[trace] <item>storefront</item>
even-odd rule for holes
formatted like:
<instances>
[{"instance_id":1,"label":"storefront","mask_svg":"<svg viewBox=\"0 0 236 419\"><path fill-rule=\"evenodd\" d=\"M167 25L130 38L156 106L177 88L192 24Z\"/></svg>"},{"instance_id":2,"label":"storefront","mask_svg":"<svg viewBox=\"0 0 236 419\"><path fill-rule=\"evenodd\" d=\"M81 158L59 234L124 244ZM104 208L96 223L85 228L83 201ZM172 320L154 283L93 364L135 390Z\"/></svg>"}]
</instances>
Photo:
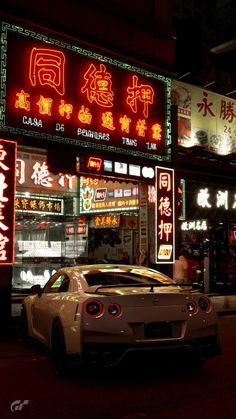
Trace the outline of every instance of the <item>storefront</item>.
<instances>
[{"instance_id":1,"label":"storefront","mask_svg":"<svg viewBox=\"0 0 236 419\"><path fill-rule=\"evenodd\" d=\"M158 209L155 202L157 167L164 168L171 165L172 148L171 139L171 126L170 79L128 63L103 55L97 50L90 51L83 46L64 37L58 39L53 33L41 31L34 27L27 28L10 22L2 22L2 85L3 110L0 121L2 139L13 138L17 146L15 202L15 246L12 283L13 289L26 290L36 283L43 285L52 273L61 265L79 263L91 263L107 260L112 262L136 263L141 254L143 263L173 263L174 252L173 239L174 235L173 188L174 177L165 169L160 176L159 189L167 193L160 197ZM156 224L158 211L160 225ZM161 243L157 250L157 237Z\"/></svg>"},{"instance_id":2,"label":"storefront","mask_svg":"<svg viewBox=\"0 0 236 419\"><path fill-rule=\"evenodd\" d=\"M53 174L48 171L47 150L35 149L26 146L19 148L16 161L15 240L15 262L13 268L13 290L26 290L36 283L43 285L54 271L62 265L72 265L76 263L91 263L107 261L118 263L134 263L138 261L141 242L143 248L148 249L148 221L147 212L140 203L141 198L147 208L148 198L147 194L149 189L154 187L155 179L155 171L150 167L119 162L115 162L114 170L123 176L129 171L136 175L136 179L126 179L112 176L95 176L93 168L98 159L93 157L92 172L83 175ZM105 170L113 171L113 161L106 160ZM149 178L145 181L140 179L142 174Z\"/></svg>"},{"instance_id":3,"label":"storefront","mask_svg":"<svg viewBox=\"0 0 236 419\"><path fill-rule=\"evenodd\" d=\"M192 267L196 266L201 271L201 275L206 291L219 293L224 292L236 292L236 286L236 190L234 186L204 182L190 181L185 181L185 220L180 221L180 233L181 249L187 253ZM192 268L192 279L196 279L196 273Z\"/></svg>"},{"instance_id":4,"label":"storefront","mask_svg":"<svg viewBox=\"0 0 236 419\"><path fill-rule=\"evenodd\" d=\"M178 205L177 244L178 249L177 258L184 255L188 269L187 276L190 281L203 283L205 292L222 293L236 293L236 260L235 256L236 200L235 175L236 129L236 102L231 99L197 87L174 81L172 95L173 104L177 105L178 121L178 144L176 148L176 160L175 165L178 182L179 197L177 196Z\"/></svg>"}]
</instances>

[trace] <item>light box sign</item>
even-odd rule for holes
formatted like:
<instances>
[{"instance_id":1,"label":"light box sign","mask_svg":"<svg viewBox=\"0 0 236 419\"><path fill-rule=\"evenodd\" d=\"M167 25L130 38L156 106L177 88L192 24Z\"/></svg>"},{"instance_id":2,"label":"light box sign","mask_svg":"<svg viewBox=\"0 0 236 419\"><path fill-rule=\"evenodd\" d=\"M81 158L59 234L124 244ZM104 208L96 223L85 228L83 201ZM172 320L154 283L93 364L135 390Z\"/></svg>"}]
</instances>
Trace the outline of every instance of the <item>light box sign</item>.
<instances>
[{"instance_id":1,"label":"light box sign","mask_svg":"<svg viewBox=\"0 0 236 419\"><path fill-rule=\"evenodd\" d=\"M108 159L101 156L92 156L88 154L83 156L79 156L79 161L77 164L77 171L79 174L88 173L107 176L108 174L119 177L131 179L153 179L155 176L155 172L154 168L150 165L145 165L129 163L125 162L125 155L121 161L114 160L114 158ZM115 158L118 156L114 156Z\"/></svg>"},{"instance_id":2,"label":"light box sign","mask_svg":"<svg viewBox=\"0 0 236 419\"><path fill-rule=\"evenodd\" d=\"M120 226L120 215L114 214L105 214L101 215L94 215L93 223L95 228L119 228Z\"/></svg>"},{"instance_id":3,"label":"light box sign","mask_svg":"<svg viewBox=\"0 0 236 419\"><path fill-rule=\"evenodd\" d=\"M7 131L44 138L60 142L77 144L83 147L121 153L161 161L170 161L171 155L170 114L170 79L165 77L90 51L78 45L72 45L65 42L20 26L2 22L2 72L1 81L3 109L0 119L1 128Z\"/></svg>"},{"instance_id":4,"label":"light box sign","mask_svg":"<svg viewBox=\"0 0 236 419\"><path fill-rule=\"evenodd\" d=\"M174 263L175 257L175 249L174 210L174 173L173 169L162 167L156 167L156 211L155 209L156 217L156 247L156 263Z\"/></svg>"},{"instance_id":5,"label":"light box sign","mask_svg":"<svg viewBox=\"0 0 236 419\"><path fill-rule=\"evenodd\" d=\"M80 214L89 213L100 213L109 211L110 212L126 210L137 210L139 205L139 193L137 184L130 182L122 182L110 180L107 178L96 178L81 176L80 181Z\"/></svg>"},{"instance_id":6,"label":"light box sign","mask_svg":"<svg viewBox=\"0 0 236 419\"><path fill-rule=\"evenodd\" d=\"M227 156L236 152L236 101L229 97L220 95L202 88L194 86L178 81L173 81L172 86L172 101L173 105L177 105L178 115L178 145L187 148L196 147L201 147L206 150L217 155Z\"/></svg>"},{"instance_id":7,"label":"light box sign","mask_svg":"<svg viewBox=\"0 0 236 419\"><path fill-rule=\"evenodd\" d=\"M14 263L14 238L15 216L14 204L15 198L15 178L16 156L16 142L0 139L0 265L10 265Z\"/></svg>"},{"instance_id":8,"label":"light box sign","mask_svg":"<svg viewBox=\"0 0 236 419\"><path fill-rule=\"evenodd\" d=\"M23 150L17 152L16 171L16 178L17 190L22 192L23 190L32 193L49 193L50 195L55 194L74 193L77 191L77 177L69 174L59 173L55 175L49 172L47 160L47 155L45 151L39 152L33 150L30 152Z\"/></svg>"},{"instance_id":9,"label":"light box sign","mask_svg":"<svg viewBox=\"0 0 236 419\"><path fill-rule=\"evenodd\" d=\"M22 196L17 195L15 202L15 210L20 212L35 213L44 214L63 215L64 211L64 206L63 199L57 198L49 198L41 196L35 196L31 195L30 197Z\"/></svg>"}]
</instances>

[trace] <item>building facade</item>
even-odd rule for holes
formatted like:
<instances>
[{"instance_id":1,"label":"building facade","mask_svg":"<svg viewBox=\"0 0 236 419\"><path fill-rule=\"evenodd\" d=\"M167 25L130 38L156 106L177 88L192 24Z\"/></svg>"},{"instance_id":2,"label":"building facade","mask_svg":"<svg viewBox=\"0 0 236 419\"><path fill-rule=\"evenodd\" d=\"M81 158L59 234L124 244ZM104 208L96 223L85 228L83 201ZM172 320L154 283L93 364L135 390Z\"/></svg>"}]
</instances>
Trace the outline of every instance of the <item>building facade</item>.
<instances>
[{"instance_id":1,"label":"building facade","mask_svg":"<svg viewBox=\"0 0 236 419\"><path fill-rule=\"evenodd\" d=\"M173 206L173 172L171 168L172 150L171 123L171 81L169 76L173 65L174 38L170 29L168 4L162 1L154 7L152 2L138 2L135 14L126 7L124 17L120 17L121 2L91 2L72 4L73 9L65 8L59 13L53 9L51 3L36 5L31 11L25 1L21 5L21 13L17 13L17 5L8 1L1 14L1 118L2 222L0 226L2 237L1 268L6 274L7 280L1 284L2 313L3 327L7 324L10 316L11 292L26 292L36 283L43 285L54 271L63 264L86 263L107 260L112 262L141 263L173 262L174 255L172 250L166 255L166 240L174 239L173 230L174 214L171 208L171 226L167 232L164 227L164 209L159 211L161 228L155 224L155 200L156 176L167 176L159 182L163 189L167 181L171 191L169 201ZM8 142L14 147L14 160L7 166ZM148 232L160 229L161 247L156 251L156 236ZM15 181L5 178L9 168L12 174L15 168ZM14 210L11 214L6 203L14 201ZM9 195L14 182L14 194Z\"/></svg>"},{"instance_id":2,"label":"building facade","mask_svg":"<svg viewBox=\"0 0 236 419\"><path fill-rule=\"evenodd\" d=\"M178 240L178 251L184 251L188 256L190 268L189 278L196 279L196 270L201 272L201 279L204 283L205 292L224 293L231 293L236 291L235 242L236 210L235 167L236 135L236 101L225 96L220 95L202 88L177 81L173 81L172 86L172 104L176 106L177 120L177 133L174 164L179 193L175 196L179 200L178 217L176 232Z\"/></svg>"}]
</instances>

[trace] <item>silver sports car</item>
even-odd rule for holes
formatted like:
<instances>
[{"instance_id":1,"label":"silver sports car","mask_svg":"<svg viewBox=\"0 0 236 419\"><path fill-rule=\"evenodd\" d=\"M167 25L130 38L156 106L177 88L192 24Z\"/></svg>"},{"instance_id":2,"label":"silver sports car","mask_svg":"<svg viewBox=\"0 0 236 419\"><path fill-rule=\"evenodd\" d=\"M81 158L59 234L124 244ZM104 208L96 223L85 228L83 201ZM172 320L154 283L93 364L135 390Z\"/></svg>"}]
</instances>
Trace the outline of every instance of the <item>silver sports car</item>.
<instances>
[{"instance_id":1,"label":"silver sports car","mask_svg":"<svg viewBox=\"0 0 236 419\"><path fill-rule=\"evenodd\" d=\"M25 340L35 339L47 346L52 353L58 374L64 375L73 364L84 366L90 365L107 366L115 366L132 362L144 362L149 359L170 359L176 354L191 358L196 364L200 364L209 358L221 353L218 335L218 325L217 316L208 297L189 285L178 285L171 279L158 271L144 267L131 265L97 264L61 268L53 275L42 289L37 285L32 286L32 294L23 299L22 314L23 335Z\"/></svg>"}]
</instances>

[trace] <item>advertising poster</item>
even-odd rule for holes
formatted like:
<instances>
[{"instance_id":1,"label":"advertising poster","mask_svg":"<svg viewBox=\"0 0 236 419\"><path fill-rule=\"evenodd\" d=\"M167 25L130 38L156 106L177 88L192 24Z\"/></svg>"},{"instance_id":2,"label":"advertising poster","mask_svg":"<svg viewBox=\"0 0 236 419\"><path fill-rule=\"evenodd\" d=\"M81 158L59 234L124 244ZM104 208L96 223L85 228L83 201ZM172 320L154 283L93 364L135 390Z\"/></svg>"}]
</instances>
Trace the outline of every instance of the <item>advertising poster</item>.
<instances>
[{"instance_id":1,"label":"advertising poster","mask_svg":"<svg viewBox=\"0 0 236 419\"><path fill-rule=\"evenodd\" d=\"M220 95L202 88L194 86L177 81L173 81L172 88L172 104L177 105L178 119L178 145L188 148L195 146L202 147L212 153L219 155L225 156L236 152L236 101L228 97Z\"/></svg>"}]
</instances>

